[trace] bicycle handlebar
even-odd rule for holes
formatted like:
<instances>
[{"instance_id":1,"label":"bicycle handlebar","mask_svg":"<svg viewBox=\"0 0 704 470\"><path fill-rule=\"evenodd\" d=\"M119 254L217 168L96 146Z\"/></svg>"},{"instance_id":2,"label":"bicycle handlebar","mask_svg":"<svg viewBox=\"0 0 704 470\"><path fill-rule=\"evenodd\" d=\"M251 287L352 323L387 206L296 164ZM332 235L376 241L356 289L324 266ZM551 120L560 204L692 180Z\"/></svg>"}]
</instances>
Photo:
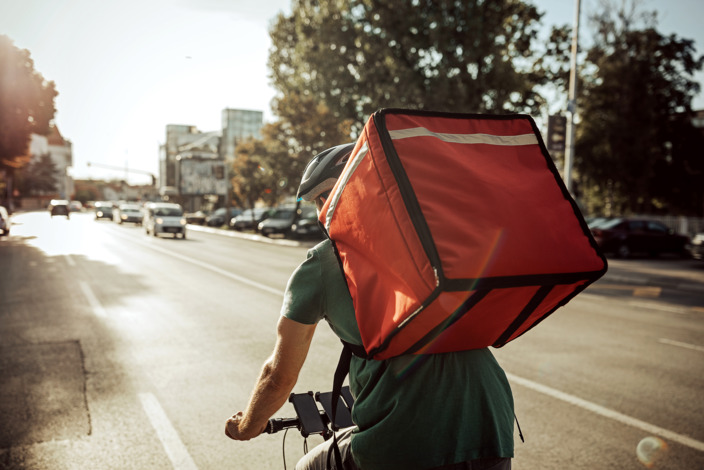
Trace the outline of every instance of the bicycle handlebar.
<instances>
[{"instance_id":1,"label":"bicycle handlebar","mask_svg":"<svg viewBox=\"0 0 704 470\"><path fill-rule=\"evenodd\" d=\"M297 428L300 426L300 422L299 418L273 418L268 421L267 425L262 434L273 434L288 428Z\"/></svg>"},{"instance_id":2,"label":"bicycle handlebar","mask_svg":"<svg viewBox=\"0 0 704 470\"><path fill-rule=\"evenodd\" d=\"M291 394L289 400L294 406L297 416L296 418L271 418L262 433L271 434L290 428L297 428L304 437L313 434L322 434L325 439L331 436L331 393L309 393ZM336 426L332 426L333 429L351 426L353 425L350 413L351 407L354 401L347 387L343 387L342 393L343 397L338 398L339 402L338 411L336 418ZM322 404L323 410L318 409L317 403Z\"/></svg>"}]
</instances>

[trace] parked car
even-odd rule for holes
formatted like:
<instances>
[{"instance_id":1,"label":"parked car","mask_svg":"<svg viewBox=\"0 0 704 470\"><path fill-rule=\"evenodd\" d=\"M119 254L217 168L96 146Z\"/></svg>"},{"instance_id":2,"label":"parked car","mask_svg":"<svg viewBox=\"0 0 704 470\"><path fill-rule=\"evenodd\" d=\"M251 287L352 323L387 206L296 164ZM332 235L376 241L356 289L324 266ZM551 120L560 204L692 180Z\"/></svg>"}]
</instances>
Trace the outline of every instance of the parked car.
<instances>
[{"instance_id":1,"label":"parked car","mask_svg":"<svg viewBox=\"0 0 704 470\"><path fill-rule=\"evenodd\" d=\"M185 217L187 221L187 224L204 225L205 224L206 214L201 211L190 213L185 213Z\"/></svg>"},{"instance_id":2,"label":"parked car","mask_svg":"<svg viewBox=\"0 0 704 470\"><path fill-rule=\"evenodd\" d=\"M304 206L299 209L299 215L291 226L289 236L294 239L315 238L322 238L323 233L318 222L318 215L315 207L308 206Z\"/></svg>"},{"instance_id":3,"label":"parked car","mask_svg":"<svg viewBox=\"0 0 704 470\"><path fill-rule=\"evenodd\" d=\"M686 247L689 241L688 237L677 234L665 225L654 220L627 218L616 218L591 229L592 233L597 243L605 253L613 253L622 258L627 258L636 253L642 253L653 257L663 253L672 253L685 257L689 256Z\"/></svg>"},{"instance_id":4,"label":"parked car","mask_svg":"<svg viewBox=\"0 0 704 470\"><path fill-rule=\"evenodd\" d=\"M268 207L263 207L261 208L247 209L230 221L230 228L239 231L252 230L256 230L259 223L268 218L270 214L273 210Z\"/></svg>"},{"instance_id":5,"label":"parked car","mask_svg":"<svg viewBox=\"0 0 704 470\"><path fill-rule=\"evenodd\" d=\"M68 219L70 214L69 201L55 199L50 201L50 203L48 207L51 217L58 215L63 215Z\"/></svg>"},{"instance_id":6,"label":"parked car","mask_svg":"<svg viewBox=\"0 0 704 470\"><path fill-rule=\"evenodd\" d=\"M228 218L226 211L226 208L219 208L213 212L213 213L206 217L205 222L207 226L214 226L218 227L223 225L227 225L229 226L231 219L242 213L241 209L234 208L230 208L230 213Z\"/></svg>"},{"instance_id":7,"label":"parked car","mask_svg":"<svg viewBox=\"0 0 704 470\"><path fill-rule=\"evenodd\" d=\"M156 238L159 234L168 233L173 234L175 239L179 234L183 240L186 238L186 221L182 207L178 204L172 203L151 203L146 206L144 214L143 223L147 234L153 234Z\"/></svg>"},{"instance_id":8,"label":"parked car","mask_svg":"<svg viewBox=\"0 0 704 470\"><path fill-rule=\"evenodd\" d=\"M267 219L259 223L258 228L258 232L267 237L277 234L283 235L285 236L289 234L292 223L293 224L296 214L296 209L295 205L290 207L281 207L274 210Z\"/></svg>"},{"instance_id":9,"label":"parked car","mask_svg":"<svg viewBox=\"0 0 704 470\"><path fill-rule=\"evenodd\" d=\"M0 236L8 236L10 233L10 227L11 223L8 211L4 206L0 206Z\"/></svg>"},{"instance_id":10,"label":"parked car","mask_svg":"<svg viewBox=\"0 0 704 470\"><path fill-rule=\"evenodd\" d=\"M692 258L698 260L704 260L704 233L697 233L692 239L688 247L689 253Z\"/></svg>"},{"instance_id":11,"label":"parked car","mask_svg":"<svg viewBox=\"0 0 704 470\"><path fill-rule=\"evenodd\" d=\"M133 223L139 225L141 225L143 217L142 207L138 204L120 204L114 212L114 220L120 224L127 223Z\"/></svg>"},{"instance_id":12,"label":"parked car","mask_svg":"<svg viewBox=\"0 0 704 470\"><path fill-rule=\"evenodd\" d=\"M83 207L82 203L79 201L70 201L69 206L70 213L71 212L78 212L82 211Z\"/></svg>"},{"instance_id":13,"label":"parked car","mask_svg":"<svg viewBox=\"0 0 704 470\"><path fill-rule=\"evenodd\" d=\"M103 218L107 219L112 220L113 216L113 206L112 202L106 201L99 201L94 204L95 220L103 219Z\"/></svg>"}]
</instances>

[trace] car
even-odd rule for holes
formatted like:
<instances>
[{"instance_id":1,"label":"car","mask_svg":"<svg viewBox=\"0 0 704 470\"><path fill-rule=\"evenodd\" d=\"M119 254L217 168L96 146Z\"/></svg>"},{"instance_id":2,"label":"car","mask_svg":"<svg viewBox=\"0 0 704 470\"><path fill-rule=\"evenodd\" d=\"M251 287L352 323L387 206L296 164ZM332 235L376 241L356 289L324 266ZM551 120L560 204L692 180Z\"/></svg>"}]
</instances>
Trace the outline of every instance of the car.
<instances>
[{"instance_id":1,"label":"car","mask_svg":"<svg viewBox=\"0 0 704 470\"><path fill-rule=\"evenodd\" d=\"M692 238L688 248L689 253L692 259L699 260L704 260L704 232L698 233Z\"/></svg>"},{"instance_id":2,"label":"car","mask_svg":"<svg viewBox=\"0 0 704 470\"><path fill-rule=\"evenodd\" d=\"M664 253L670 253L685 257L689 257L686 247L689 241L687 236L679 235L662 223L654 220L620 217L601 224L591 229L595 240L604 253L612 253L621 258L628 258L636 253L642 253L654 257Z\"/></svg>"},{"instance_id":3,"label":"car","mask_svg":"<svg viewBox=\"0 0 704 470\"><path fill-rule=\"evenodd\" d=\"M295 221L291 226L289 236L294 239L321 238L323 237L323 233L320 227L317 210L314 206L302 206L299 210L298 216Z\"/></svg>"},{"instance_id":4,"label":"car","mask_svg":"<svg viewBox=\"0 0 704 470\"><path fill-rule=\"evenodd\" d=\"M182 239L186 239L186 219L181 205L174 203L151 203L146 206L144 214L143 223L147 234L153 234L156 238L159 234L168 233L173 234L175 239L179 234Z\"/></svg>"},{"instance_id":5,"label":"car","mask_svg":"<svg viewBox=\"0 0 704 470\"><path fill-rule=\"evenodd\" d=\"M260 207L262 208L247 209L230 221L230 228L239 231L256 230L259 223L268 218L270 214L273 210L268 207Z\"/></svg>"},{"instance_id":6,"label":"car","mask_svg":"<svg viewBox=\"0 0 704 470\"><path fill-rule=\"evenodd\" d=\"M69 204L69 208L70 212L78 212L82 211L83 208L83 204L79 201L70 201Z\"/></svg>"},{"instance_id":7,"label":"car","mask_svg":"<svg viewBox=\"0 0 704 470\"><path fill-rule=\"evenodd\" d=\"M106 201L99 201L94 204L95 220L104 219L102 218L112 220L113 216L113 206L112 202Z\"/></svg>"},{"instance_id":8,"label":"car","mask_svg":"<svg viewBox=\"0 0 704 470\"><path fill-rule=\"evenodd\" d=\"M8 236L10 233L10 228L11 224L9 214L7 210L4 206L0 206L0 236Z\"/></svg>"},{"instance_id":9,"label":"car","mask_svg":"<svg viewBox=\"0 0 704 470\"><path fill-rule=\"evenodd\" d=\"M201 211L195 211L197 212L187 213L185 215L188 224L201 225L205 225L206 214Z\"/></svg>"},{"instance_id":10,"label":"car","mask_svg":"<svg viewBox=\"0 0 704 470\"><path fill-rule=\"evenodd\" d=\"M48 207L51 217L58 215L63 215L68 219L70 214L69 201L57 199L52 199Z\"/></svg>"},{"instance_id":11,"label":"car","mask_svg":"<svg viewBox=\"0 0 704 470\"><path fill-rule=\"evenodd\" d=\"M127 223L133 223L138 225L142 224L143 217L142 208L139 204L133 204L128 203L124 204L120 204L117 209L114 213L114 220L120 224Z\"/></svg>"},{"instance_id":12,"label":"car","mask_svg":"<svg viewBox=\"0 0 704 470\"><path fill-rule=\"evenodd\" d=\"M296 206L292 206L290 207L280 207L275 209L268 218L259 223L257 228L258 232L267 237L278 234L281 235L286 236L290 233L291 226L295 220L296 212Z\"/></svg>"},{"instance_id":13,"label":"car","mask_svg":"<svg viewBox=\"0 0 704 470\"><path fill-rule=\"evenodd\" d=\"M242 210L237 208L231 207L229 218L227 216L225 207L216 209L213 213L206 217L205 221L205 225L213 227L213 226L218 227L223 225L227 225L229 226L231 219L242 213Z\"/></svg>"}]
</instances>

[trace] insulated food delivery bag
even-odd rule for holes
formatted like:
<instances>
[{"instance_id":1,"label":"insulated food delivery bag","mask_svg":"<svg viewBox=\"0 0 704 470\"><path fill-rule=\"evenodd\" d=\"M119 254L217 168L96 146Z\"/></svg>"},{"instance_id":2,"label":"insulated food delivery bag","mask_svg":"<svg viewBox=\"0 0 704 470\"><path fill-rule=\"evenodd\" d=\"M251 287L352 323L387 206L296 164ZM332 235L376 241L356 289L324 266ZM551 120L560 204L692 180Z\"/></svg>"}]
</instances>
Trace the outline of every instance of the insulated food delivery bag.
<instances>
[{"instance_id":1,"label":"insulated food delivery bag","mask_svg":"<svg viewBox=\"0 0 704 470\"><path fill-rule=\"evenodd\" d=\"M320 213L320 219L336 249L352 297L366 355L377 360L409 353L438 353L495 346L499 347L525 333L604 274L608 266L590 233L574 200L565 188L531 117L523 115L475 115L384 109L371 115L342 173Z\"/></svg>"}]
</instances>

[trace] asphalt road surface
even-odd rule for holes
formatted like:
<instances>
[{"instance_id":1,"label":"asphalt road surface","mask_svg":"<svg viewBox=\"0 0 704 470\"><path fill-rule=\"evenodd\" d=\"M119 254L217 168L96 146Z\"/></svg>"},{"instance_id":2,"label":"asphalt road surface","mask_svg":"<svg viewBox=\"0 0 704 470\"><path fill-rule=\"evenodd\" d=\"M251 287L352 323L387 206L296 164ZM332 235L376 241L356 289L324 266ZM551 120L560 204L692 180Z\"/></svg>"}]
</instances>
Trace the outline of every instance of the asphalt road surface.
<instances>
[{"instance_id":1,"label":"asphalt road surface","mask_svg":"<svg viewBox=\"0 0 704 470\"><path fill-rule=\"evenodd\" d=\"M284 287L291 272L305 256L308 244L274 243L192 228L186 240L147 236L141 227L94 220L90 213L51 218L45 211L14 215L11 236L0 238L0 469L284 469L282 449L289 469L303 453L303 440L297 432L263 436L248 442L233 442L224 436L225 418L244 407L262 363L271 352ZM609 274L531 332L494 353L506 371L513 388L517 418L526 440L522 444L516 431L515 469L704 469L704 327L704 265L690 260L613 260ZM329 390L341 345L326 325L321 325L295 391ZM293 408L287 403L276 416L293 416ZM309 447L321 441L309 438Z\"/></svg>"}]
</instances>

